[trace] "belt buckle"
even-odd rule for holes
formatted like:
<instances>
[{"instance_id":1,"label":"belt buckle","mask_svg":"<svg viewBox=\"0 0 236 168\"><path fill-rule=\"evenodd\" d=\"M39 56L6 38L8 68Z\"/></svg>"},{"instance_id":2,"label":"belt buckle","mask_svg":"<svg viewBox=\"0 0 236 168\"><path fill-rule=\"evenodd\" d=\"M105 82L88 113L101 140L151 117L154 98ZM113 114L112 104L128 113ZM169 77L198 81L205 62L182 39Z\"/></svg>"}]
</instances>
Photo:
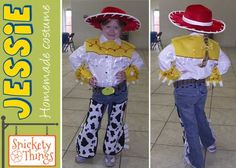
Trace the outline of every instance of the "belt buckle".
<instances>
[{"instance_id":1,"label":"belt buckle","mask_svg":"<svg viewBox=\"0 0 236 168\"><path fill-rule=\"evenodd\" d=\"M115 89L112 87L104 87L106 88L102 89L102 94L106 96L107 96L111 95L115 93Z\"/></svg>"}]
</instances>

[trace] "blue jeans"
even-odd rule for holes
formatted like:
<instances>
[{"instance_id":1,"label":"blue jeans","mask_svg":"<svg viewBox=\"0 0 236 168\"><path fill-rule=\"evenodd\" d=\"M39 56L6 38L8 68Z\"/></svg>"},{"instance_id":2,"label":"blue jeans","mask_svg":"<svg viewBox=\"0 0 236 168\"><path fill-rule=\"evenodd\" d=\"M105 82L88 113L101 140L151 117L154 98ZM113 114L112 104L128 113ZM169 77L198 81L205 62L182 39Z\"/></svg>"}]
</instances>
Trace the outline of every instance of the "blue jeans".
<instances>
[{"instance_id":1,"label":"blue jeans","mask_svg":"<svg viewBox=\"0 0 236 168\"><path fill-rule=\"evenodd\" d=\"M183 123L184 130L187 143L186 155L189 159L192 165L198 168L204 168L204 162L203 155L200 143L200 139L205 148L206 148L215 143L215 138L214 138L208 122L204 111L207 95L207 86L203 83L194 83L192 84L186 84L179 87L175 88L174 93L177 110Z\"/></svg>"},{"instance_id":2,"label":"blue jeans","mask_svg":"<svg viewBox=\"0 0 236 168\"><path fill-rule=\"evenodd\" d=\"M108 113L110 114L111 109L110 111L109 106L110 108L113 103L121 103L127 100L128 95L127 84L126 86L126 81L125 81L121 83L121 88L113 94L108 96L104 95L100 92L95 92L94 90L92 97L92 99L97 101L98 102L107 106L108 106Z\"/></svg>"}]
</instances>

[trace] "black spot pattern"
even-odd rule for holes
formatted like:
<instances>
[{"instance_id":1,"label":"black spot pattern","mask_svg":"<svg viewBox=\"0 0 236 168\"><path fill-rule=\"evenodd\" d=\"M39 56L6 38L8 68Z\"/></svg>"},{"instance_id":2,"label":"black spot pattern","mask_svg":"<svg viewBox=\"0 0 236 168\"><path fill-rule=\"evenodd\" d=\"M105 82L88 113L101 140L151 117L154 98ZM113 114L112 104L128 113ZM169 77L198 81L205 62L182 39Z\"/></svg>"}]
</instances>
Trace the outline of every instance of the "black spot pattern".
<instances>
[{"instance_id":1,"label":"black spot pattern","mask_svg":"<svg viewBox=\"0 0 236 168\"><path fill-rule=\"evenodd\" d=\"M96 153L97 145L98 129L100 128L97 128L100 124L104 111L100 110L102 109L105 109L105 105L99 103L91 99L90 104L89 110L87 114L86 120L83 125L82 129L78 136L76 144L76 150L79 155L85 158L94 157Z\"/></svg>"},{"instance_id":2,"label":"black spot pattern","mask_svg":"<svg viewBox=\"0 0 236 168\"><path fill-rule=\"evenodd\" d=\"M115 143L116 141L116 139L115 139L111 141L111 143Z\"/></svg>"},{"instance_id":3,"label":"black spot pattern","mask_svg":"<svg viewBox=\"0 0 236 168\"><path fill-rule=\"evenodd\" d=\"M116 155L116 152L111 152L110 155Z\"/></svg>"},{"instance_id":4,"label":"black spot pattern","mask_svg":"<svg viewBox=\"0 0 236 168\"><path fill-rule=\"evenodd\" d=\"M91 126L91 129L95 129L95 124L93 123L89 126Z\"/></svg>"},{"instance_id":5,"label":"black spot pattern","mask_svg":"<svg viewBox=\"0 0 236 168\"><path fill-rule=\"evenodd\" d=\"M90 119L91 120L95 119L97 117L95 116L91 116Z\"/></svg>"},{"instance_id":6,"label":"black spot pattern","mask_svg":"<svg viewBox=\"0 0 236 168\"><path fill-rule=\"evenodd\" d=\"M83 146L87 146L88 144L88 143L86 139L86 138L83 137L81 144Z\"/></svg>"},{"instance_id":7,"label":"black spot pattern","mask_svg":"<svg viewBox=\"0 0 236 168\"><path fill-rule=\"evenodd\" d=\"M118 134L118 137L120 137L121 133L120 131Z\"/></svg>"},{"instance_id":8,"label":"black spot pattern","mask_svg":"<svg viewBox=\"0 0 236 168\"><path fill-rule=\"evenodd\" d=\"M115 117L118 123L119 122L121 121L121 114L119 114Z\"/></svg>"},{"instance_id":9,"label":"black spot pattern","mask_svg":"<svg viewBox=\"0 0 236 168\"><path fill-rule=\"evenodd\" d=\"M112 110L110 114L109 120L108 127L104 144L105 148L104 149L105 154L114 155L121 151L123 149L125 141L124 131L123 124L123 119L124 111L126 107L126 102L124 102L120 104L113 104ZM108 142L107 140L108 138Z\"/></svg>"},{"instance_id":10,"label":"black spot pattern","mask_svg":"<svg viewBox=\"0 0 236 168\"><path fill-rule=\"evenodd\" d=\"M90 139L92 139L94 137L92 133L87 133L87 137Z\"/></svg>"},{"instance_id":11,"label":"black spot pattern","mask_svg":"<svg viewBox=\"0 0 236 168\"><path fill-rule=\"evenodd\" d=\"M123 133L119 140L119 144L122 146L124 146L125 140L124 134Z\"/></svg>"},{"instance_id":12,"label":"black spot pattern","mask_svg":"<svg viewBox=\"0 0 236 168\"><path fill-rule=\"evenodd\" d=\"M90 104L89 112L86 119L85 123L78 137L76 147L77 145L77 151L79 155L86 158L95 156L97 148L97 140L99 127L101 123L104 111L106 109L106 105L99 104L99 103L91 99ZM125 102L117 104L113 104L112 107L108 107L109 110L113 110L108 113L110 114L109 119L108 125L103 147L105 154L114 155L115 155L123 149L124 143L124 139L123 120L123 116L126 105L126 102Z\"/></svg>"},{"instance_id":13,"label":"black spot pattern","mask_svg":"<svg viewBox=\"0 0 236 168\"><path fill-rule=\"evenodd\" d=\"M112 131L110 132L112 137L115 135L114 131Z\"/></svg>"},{"instance_id":14,"label":"black spot pattern","mask_svg":"<svg viewBox=\"0 0 236 168\"><path fill-rule=\"evenodd\" d=\"M106 142L109 142L108 136L106 136L105 139Z\"/></svg>"},{"instance_id":15,"label":"black spot pattern","mask_svg":"<svg viewBox=\"0 0 236 168\"><path fill-rule=\"evenodd\" d=\"M111 125L113 129L117 128L117 124L115 123L111 123Z\"/></svg>"}]
</instances>

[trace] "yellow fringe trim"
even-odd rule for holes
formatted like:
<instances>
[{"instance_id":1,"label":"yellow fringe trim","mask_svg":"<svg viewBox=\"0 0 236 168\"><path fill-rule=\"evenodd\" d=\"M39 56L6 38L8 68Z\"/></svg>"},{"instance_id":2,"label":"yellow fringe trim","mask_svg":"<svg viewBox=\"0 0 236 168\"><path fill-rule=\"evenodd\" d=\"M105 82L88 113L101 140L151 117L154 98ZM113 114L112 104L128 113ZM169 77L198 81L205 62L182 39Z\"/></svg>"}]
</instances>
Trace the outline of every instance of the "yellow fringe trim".
<instances>
[{"instance_id":1,"label":"yellow fringe trim","mask_svg":"<svg viewBox=\"0 0 236 168\"><path fill-rule=\"evenodd\" d=\"M127 82L136 81L139 77L139 71L137 67L133 65L130 66L125 69L126 78Z\"/></svg>"},{"instance_id":2,"label":"yellow fringe trim","mask_svg":"<svg viewBox=\"0 0 236 168\"><path fill-rule=\"evenodd\" d=\"M215 86L216 84L220 84L218 85L223 86L222 80L222 76L221 76L218 68L217 67L216 65L212 70L212 72L211 76L209 76L206 80L207 84L213 84Z\"/></svg>"},{"instance_id":3,"label":"yellow fringe trim","mask_svg":"<svg viewBox=\"0 0 236 168\"><path fill-rule=\"evenodd\" d=\"M135 46L125 41L121 41L121 45L118 45L115 41L111 40L107 41L101 44L98 38L95 39L89 39L85 41L86 47L86 52L93 52L98 54L99 55L107 55L115 57L126 57L131 58L133 53L135 49Z\"/></svg>"},{"instance_id":4,"label":"yellow fringe trim","mask_svg":"<svg viewBox=\"0 0 236 168\"><path fill-rule=\"evenodd\" d=\"M92 74L91 73L86 66L86 64L85 66L84 64L80 66L75 72L76 78L82 82L83 82L88 84L91 78L92 78Z\"/></svg>"},{"instance_id":5,"label":"yellow fringe trim","mask_svg":"<svg viewBox=\"0 0 236 168\"><path fill-rule=\"evenodd\" d=\"M180 71L177 69L175 65L173 65L170 69L166 71L162 71L161 69L160 74L160 79L162 78L164 82L167 80L172 81L177 80L181 75Z\"/></svg>"}]
</instances>

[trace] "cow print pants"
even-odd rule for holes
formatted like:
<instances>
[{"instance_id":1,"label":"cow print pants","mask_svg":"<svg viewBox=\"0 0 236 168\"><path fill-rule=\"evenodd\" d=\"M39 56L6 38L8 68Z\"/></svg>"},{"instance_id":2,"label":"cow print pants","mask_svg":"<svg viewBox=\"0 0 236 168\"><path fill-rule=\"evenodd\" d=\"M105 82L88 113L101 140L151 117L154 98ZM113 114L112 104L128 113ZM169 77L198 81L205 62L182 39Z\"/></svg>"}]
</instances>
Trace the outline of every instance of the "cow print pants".
<instances>
[{"instance_id":1,"label":"cow print pants","mask_svg":"<svg viewBox=\"0 0 236 168\"><path fill-rule=\"evenodd\" d=\"M121 103L113 103L108 105L106 104L101 104L96 101L92 99L90 101L89 111L87 115L87 117L82 129L77 138L76 143L76 147L78 155L82 157L88 158L95 157L98 141L98 131L100 127L103 115L107 107L108 109L108 113L109 115L107 128L104 141L103 150L106 155L115 155L121 151L123 149L125 141L124 125L123 120L124 112L126 108L127 101L125 101Z\"/></svg>"}]
</instances>

